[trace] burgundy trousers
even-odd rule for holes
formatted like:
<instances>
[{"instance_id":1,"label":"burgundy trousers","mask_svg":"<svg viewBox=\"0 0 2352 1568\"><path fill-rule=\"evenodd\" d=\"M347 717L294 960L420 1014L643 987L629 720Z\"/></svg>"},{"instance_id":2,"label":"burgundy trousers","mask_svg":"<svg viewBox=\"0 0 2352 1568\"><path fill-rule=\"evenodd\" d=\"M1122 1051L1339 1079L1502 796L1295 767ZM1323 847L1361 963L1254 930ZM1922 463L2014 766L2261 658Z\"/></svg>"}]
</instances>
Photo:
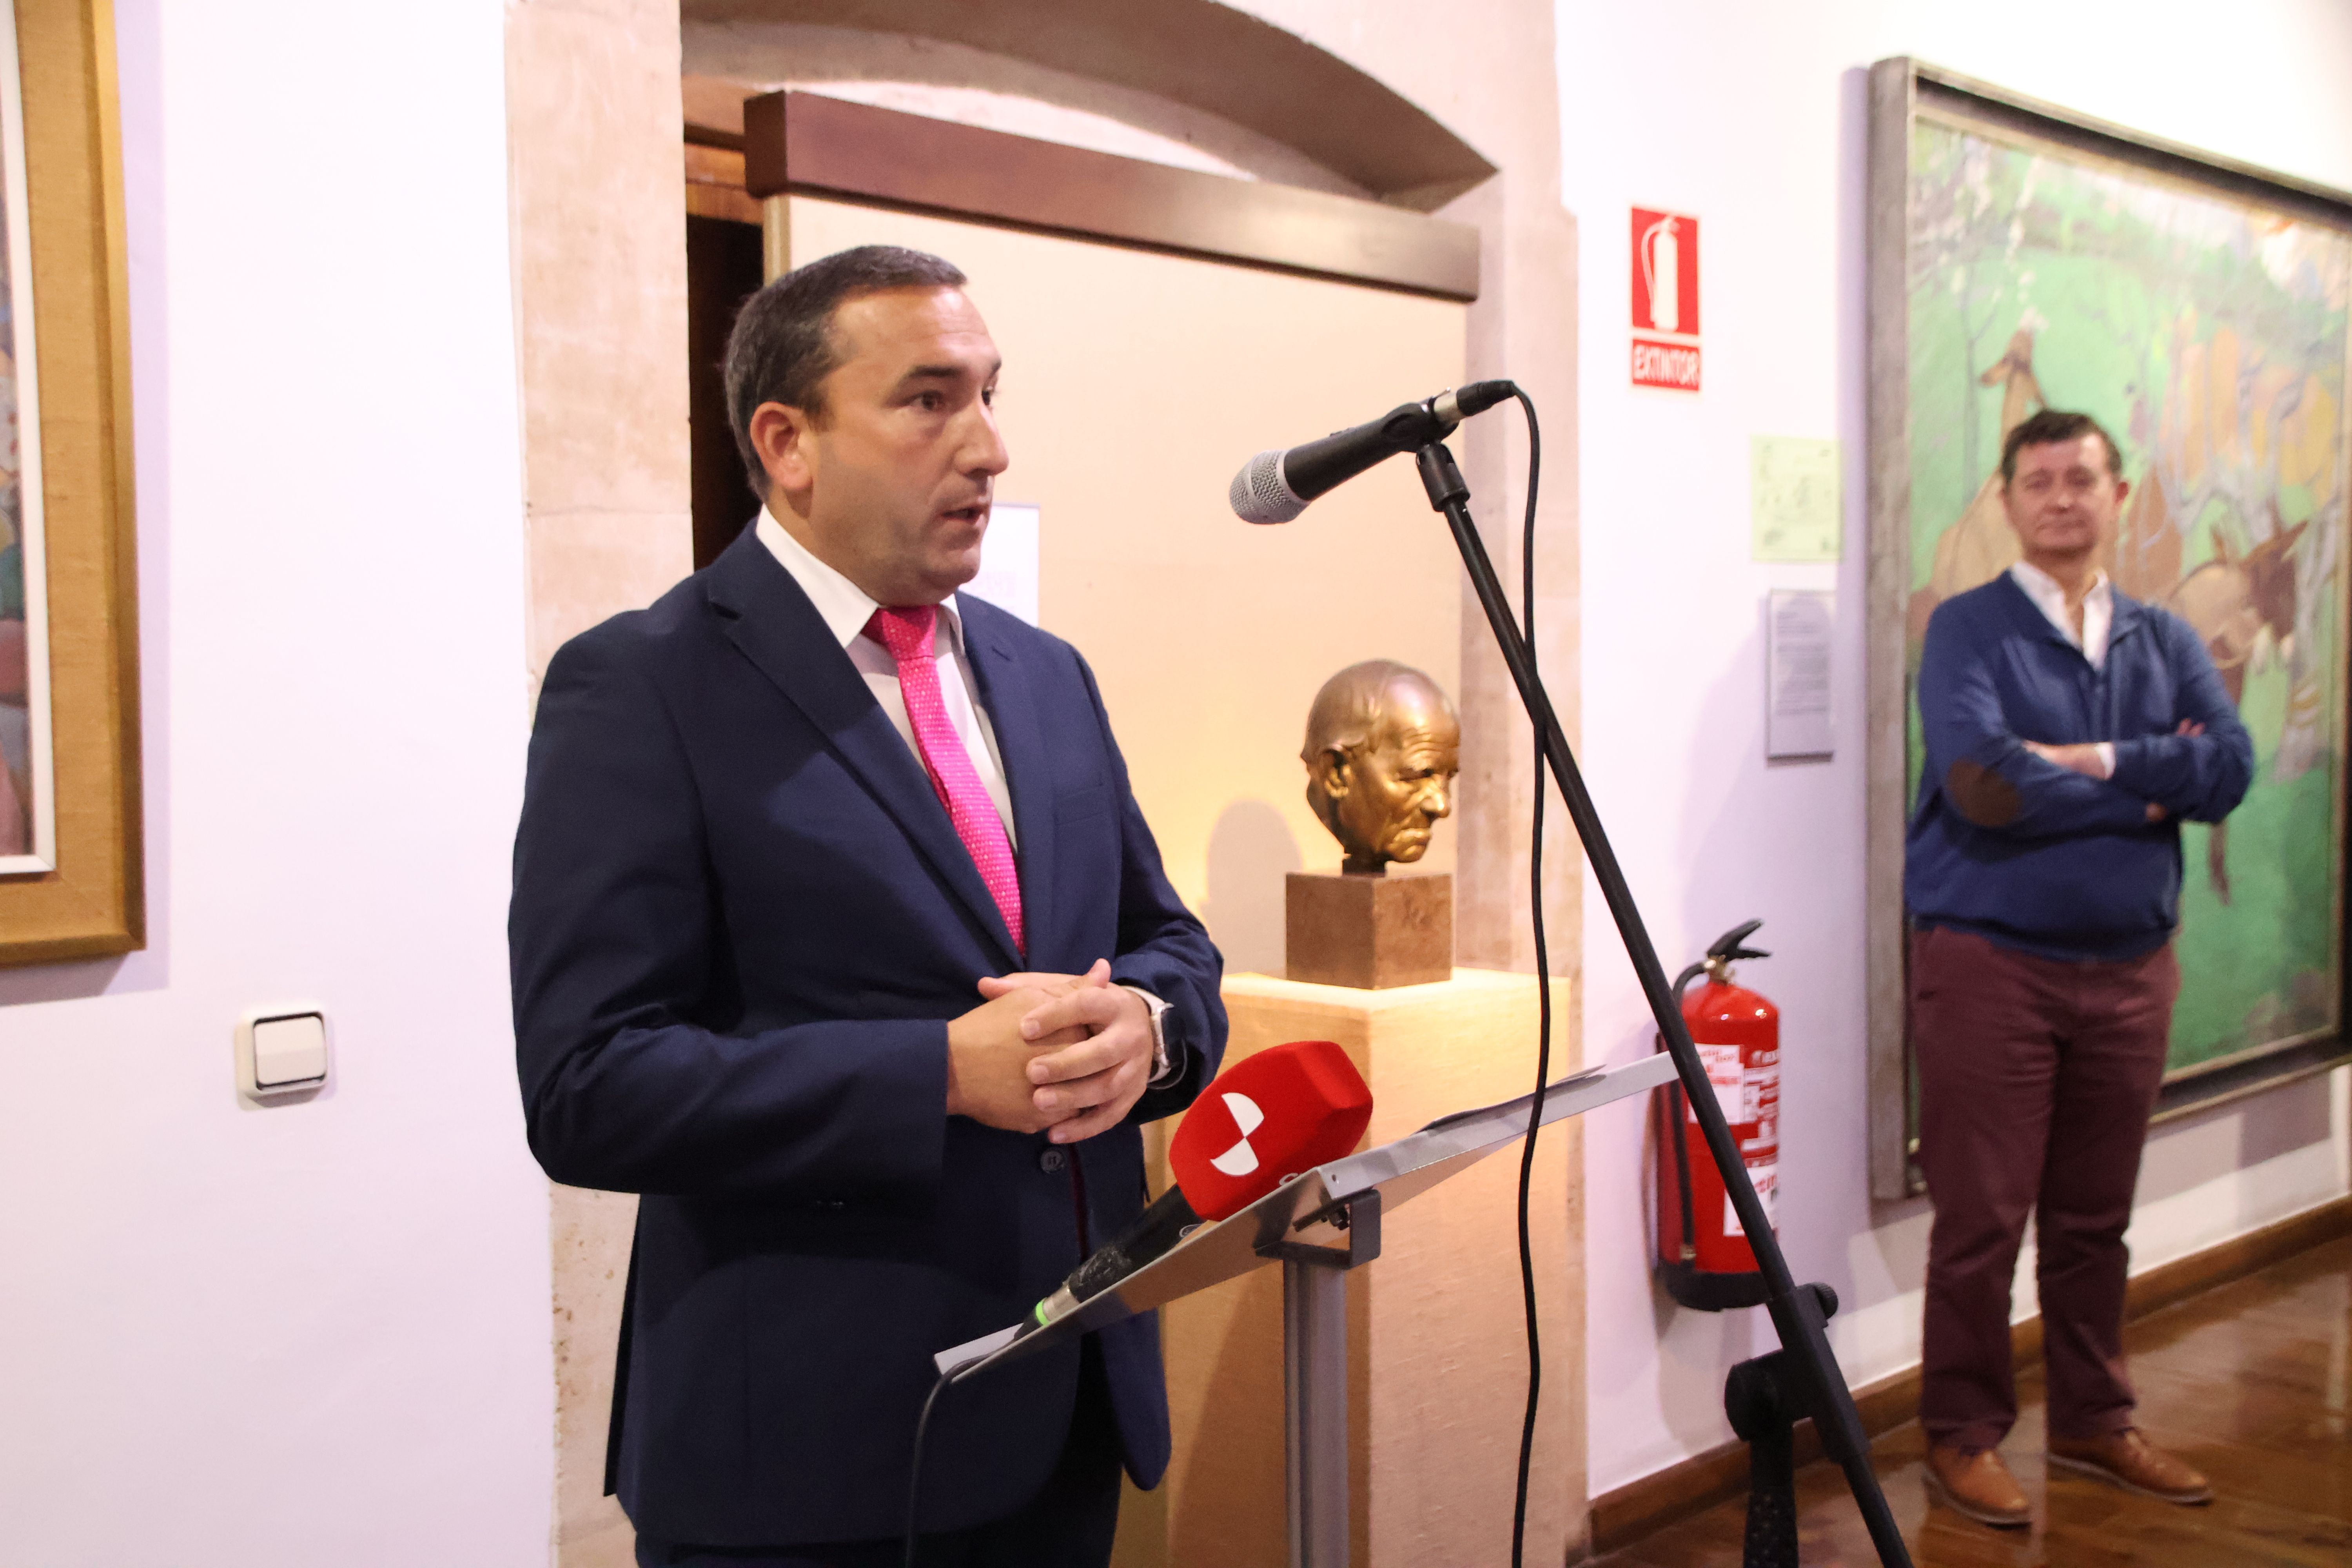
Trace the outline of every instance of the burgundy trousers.
<instances>
[{"instance_id":1,"label":"burgundy trousers","mask_svg":"<svg viewBox=\"0 0 2352 1568\"><path fill-rule=\"evenodd\" d=\"M1921 1423L1931 1442L1973 1452L1996 1446L2016 1421L2010 1320L2015 1263L2029 1214L2036 1219L2051 1436L2088 1439L2130 1426L2135 1402L2120 1344L2128 1256L2124 1243L2147 1125L2163 1073L2179 970L2169 944L2137 959L2113 963L2057 961L2023 953L1969 933L1934 928L1912 935L1911 1031L1918 1074L1920 1163L1934 1209L1926 1290Z\"/></svg>"}]
</instances>

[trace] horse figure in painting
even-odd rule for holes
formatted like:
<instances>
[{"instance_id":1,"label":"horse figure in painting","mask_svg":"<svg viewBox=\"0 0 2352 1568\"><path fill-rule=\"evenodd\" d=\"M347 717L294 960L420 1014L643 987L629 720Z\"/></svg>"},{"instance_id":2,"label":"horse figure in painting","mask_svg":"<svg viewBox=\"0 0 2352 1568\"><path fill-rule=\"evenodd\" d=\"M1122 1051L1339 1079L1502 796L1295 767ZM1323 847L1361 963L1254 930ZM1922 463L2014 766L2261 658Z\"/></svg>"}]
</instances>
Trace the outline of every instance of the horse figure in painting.
<instances>
[{"instance_id":1,"label":"horse figure in painting","mask_svg":"<svg viewBox=\"0 0 2352 1568\"><path fill-rule=\"evenodd\" d=\"M2002 503L2000 476L1997 468L1983 482L1958 521L1937 539L1928 584L1913 594L1908 615L1910 638L1915 644L1924 638L1927 619L1941 602L1992 580L2020 558L2020 546ZM2046 401L2032 367L2034 333L2021 327L2012 336L2001 357L1977 377L1980 385L2003 387L1998 439L2004 445L2011 432Z\"/></svg>"},{"instance_id":2,"label":"horse figure in painting","mask_svg":"<svg viewBox=\"0 0 2352 1568\"><path fill-rule=\"evenodd\" d=\"M2165 485L2152 470L2133 489L2119 518L2115 537L2102 542L2098 563L2120 591L2144 603L2164 604L2181 581L2183 535L2171 516ZM2136 425L2145 416L2136 416Z\"/></svg>"},{"instance_id":3,"label":"horse figure in painting","mask_svg":"<svg viewBox=\"0 0 2352 1568\"><path fill-rule=\"evenodd\" d=\"M2189 624L2202 639L2233 705L2242 706L2247 676L2273 654L2291 658L2298 586L2295 548L2309 521L2284 528L2273 506L2272 535L2242 554L2233 549L2226 533L2214 530L2214 558L2187 574L2166 599L2167 606ZM2208 841L2207 862L2210 884L2224 905L2231 899L2226 863L2227 821L2212 824Z\"/></svg>"}]
</instances>

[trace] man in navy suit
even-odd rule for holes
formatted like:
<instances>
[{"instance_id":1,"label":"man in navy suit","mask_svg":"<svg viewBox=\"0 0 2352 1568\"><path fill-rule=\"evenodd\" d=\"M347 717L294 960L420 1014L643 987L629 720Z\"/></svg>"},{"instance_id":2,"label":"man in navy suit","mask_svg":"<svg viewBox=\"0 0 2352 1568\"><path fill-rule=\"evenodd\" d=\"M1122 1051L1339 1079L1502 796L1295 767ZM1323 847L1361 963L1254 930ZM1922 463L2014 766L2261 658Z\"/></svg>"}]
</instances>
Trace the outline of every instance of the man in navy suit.
<instances>
[{"instance_id":1,"label":"man in navy suit","mask_svg":"<svg viewBox=\"0 0 2352 1568\"><path fill-rule=\"evenodd\" d=\"M547 670L532 739L510 926L520 1075L532 1150L556 1181L642 1194L615 1388L608 1479L637 1529L640 1564L847 1568L897 1562L916 1423L940 1350L1013 1322L1145 1202L1140 1123L1183 1110L1216 1069L1225 1039L1218 952L1167 881L1086 662L1069 646L956 590L977 573L994 478L1008 463L992 409L1000 357L955 268L934 256L869 246L803 266L748 300L728 346L729 407L763 512L719 558L644 611L618 616L566 644ZM1156 1321L1144 1317L947 1391L931 1421L920 1495L926 1563L1099 1568L1110 1553L1121 1469L1151 1487L1170 1448Z\"/></svg>"}]
</instances>

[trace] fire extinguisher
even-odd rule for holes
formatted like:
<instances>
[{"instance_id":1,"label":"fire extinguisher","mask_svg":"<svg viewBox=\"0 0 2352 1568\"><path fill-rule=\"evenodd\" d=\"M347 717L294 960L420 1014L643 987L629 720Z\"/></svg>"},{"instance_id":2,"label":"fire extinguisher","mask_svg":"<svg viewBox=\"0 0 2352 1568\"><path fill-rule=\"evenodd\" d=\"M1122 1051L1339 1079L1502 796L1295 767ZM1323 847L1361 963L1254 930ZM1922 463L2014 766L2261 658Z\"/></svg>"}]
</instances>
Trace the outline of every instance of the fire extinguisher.
<instances>
[{"instance_id":1,"label":"fire extinguisher","mask_svg":"<svg viewBox=\"0 0 2352 1568\"><path fill-rule=\"evenodd\" d=\"M1727 932L1677 978L1675 988L1686 1025L1768 1217L1775 1212L1780 1113L1779 1009L1764 996L1733 984L1733 962L1770 956L1743 945L1763 922L1752 920ZM1655 1092L1658 1271L1671 1298L1683 1306L1707 1311L1758 1305L1767 1300L1765 1282L1696 1117L1677 1080ZM1708 982L1696 993L1685 994L1702 973Z\"/></svg>"}]
</instances>

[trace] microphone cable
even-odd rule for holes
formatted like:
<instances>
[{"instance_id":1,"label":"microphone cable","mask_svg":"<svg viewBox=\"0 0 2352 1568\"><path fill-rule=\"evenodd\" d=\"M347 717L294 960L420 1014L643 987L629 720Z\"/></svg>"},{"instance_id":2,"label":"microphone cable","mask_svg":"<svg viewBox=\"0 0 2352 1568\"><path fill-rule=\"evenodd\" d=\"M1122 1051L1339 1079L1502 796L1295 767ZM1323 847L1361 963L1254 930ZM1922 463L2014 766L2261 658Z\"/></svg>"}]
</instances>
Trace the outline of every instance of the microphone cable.
<instances>
[{"instance_id":1,"label":"microphone cable","mask_svg":"<svg viewBox=\"0 0 2352 1568\"><path fill-rule=\"evenodd\" d=\"M1539 1403L1541 1376L1540 1339L1530 1222L1531 1184L1549 1078L1552 1027L1552 1001L1544 909L1543 858L1544 816L1549 781L1546 732L1539 720L1534 723L1534 794L1531 810L1529 897L1533 949L1538 988L1538 1046L1536 1084L1522 1154L1517 1194L1517 1224L1528 1357L1528 1389L1517 1461L1511 1553L1511 1568L1523 1568L1523 1562L1532 1454ZM1540 434L1534 403L1525 391L1514 385L1513 395L1524 410L1530 446L1523 528L1521 632L1531 661L1535 659L1536 544L1537 501L1540 466Z\"/></svg>"},{"instance_id":2,"label":"microphone cable","mask_svg":"<svg viewBox=\"0 0 2352 1568\"><path fill-rule=\"evenodd\" d=\"M915 1433L913 1453L910 1466L904 1539L904 1568L917 1568L919 1545L918 1513L923 1459L929 1423L937 1402L961 1368L961 1364L940 1373L922 1405Z\"/></svg>"}]
</instances>

